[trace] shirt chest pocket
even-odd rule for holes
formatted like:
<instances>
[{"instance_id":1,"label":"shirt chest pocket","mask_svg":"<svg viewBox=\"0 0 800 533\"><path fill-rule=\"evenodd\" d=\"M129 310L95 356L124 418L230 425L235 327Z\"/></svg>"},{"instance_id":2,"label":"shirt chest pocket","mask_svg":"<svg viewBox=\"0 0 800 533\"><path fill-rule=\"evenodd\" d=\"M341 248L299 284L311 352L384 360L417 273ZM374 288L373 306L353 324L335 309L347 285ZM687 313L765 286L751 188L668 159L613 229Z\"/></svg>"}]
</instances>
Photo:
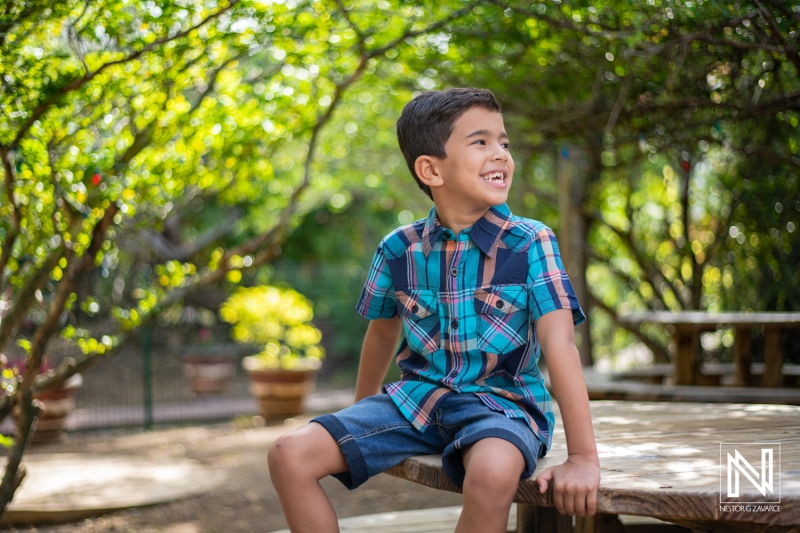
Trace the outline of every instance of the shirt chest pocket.
<instances>
[{"instance_id":1,"label":"shirt chest pocket","mask_svg":"<svg viewBox=\"0 0 800 533\"><path fill-rule=\"evenodd\" d=\"M478 321L478 347L481 352L500 354L505 354L526 343L529 336L529 323L527 307L527 292L524 285L514 286L510 285L477 289L474 294L474 303Z\"/></svg>"},{"instance_id":2,"label":"shirt chest pocket","mask_svg":"<svg viewBox=\"0 0 800 533\"><path fill-rule=\"evenodd\" d=\"M429 290L396 291L397 309L403 320L406 340L411 350L425 356L438 350L441 344L440 325L440 317L438 307L438 292Z\"/></svg>"}]
</instances>

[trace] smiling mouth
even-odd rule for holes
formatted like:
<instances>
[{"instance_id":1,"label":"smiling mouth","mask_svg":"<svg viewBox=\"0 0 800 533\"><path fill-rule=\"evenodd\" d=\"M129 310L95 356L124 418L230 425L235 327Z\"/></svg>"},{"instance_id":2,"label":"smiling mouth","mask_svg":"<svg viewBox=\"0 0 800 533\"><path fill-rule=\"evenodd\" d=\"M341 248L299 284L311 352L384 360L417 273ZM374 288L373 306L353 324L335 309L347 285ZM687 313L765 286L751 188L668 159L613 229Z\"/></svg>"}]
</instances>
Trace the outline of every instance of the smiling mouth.
<instances>
[{"instance_id":1,"label":"smiling mouth","mask_svg":"<svg viewBox=\"0 0 800 533\"><path fill-rule=\"evenodd\" d=\"M505 172L501 171L494 171L481 175L482 179L489 182L496 183L500 183L504 182L505 178Z\"/></svg>"}]
</instances>

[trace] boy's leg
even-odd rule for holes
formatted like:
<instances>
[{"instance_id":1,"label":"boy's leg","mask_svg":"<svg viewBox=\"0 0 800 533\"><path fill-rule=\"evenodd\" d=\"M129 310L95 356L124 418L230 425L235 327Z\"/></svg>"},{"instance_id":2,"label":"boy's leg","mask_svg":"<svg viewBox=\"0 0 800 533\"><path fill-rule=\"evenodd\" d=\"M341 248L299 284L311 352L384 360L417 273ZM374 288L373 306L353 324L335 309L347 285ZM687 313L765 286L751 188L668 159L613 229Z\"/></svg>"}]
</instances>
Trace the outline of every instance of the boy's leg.
<instances>
[{"instance_id":1,"label":"boy's leg","mask_svg":"<svg viewBox=\"0 0 800 533\"><path fill-rule=\"evenodd\" d=\"M490 408L478 396L466 394L454 394L442 400L440 424L450 442L442 453L443 466L450 479L464 491L464 507L457 528L457 533L478 532L505 532L509 511L521 477L528 477L534 472L543 445L531 430L526 421L520 418L512 418Z\"/></svg>"},{"instance_id":2,"label":"boy's leg","mask_svg":"<svg viewBox=\"0 0 800 533\"><path fill-rule=\"evenodd\" d=\"M510 509L521 476L526 466L526 461L518 448L508 441L498 438L485 438L472 445L463 452L463 463L465 470L463 489L464 501L463 510L455 532L460 533L476 532L487 533L505 533Z\"/></svg>"},{"instance_id":3,"label":"boy's leg","mask_svg":"<svg viewBox=\"0 0 800 533\"><path fill-rule=\"evenodd\" d=\"M364 399L340 412L317 417L307 426L280 437L273 445L269 453L270 474L279 496L286 520L293 532L319 532L338 531L335 513L319 482L324 476L333 475L350 489L356 488L373 476L413 455L440 453L446 444L437 431L419 432L402 415L387 394L378 394Z\"/></svg>"},{"instance_id":4,"label":"boy's leg","mask_svg":"<svg viewBox=\"0 0 800 533\"><path fill-rule=\"evenodd\" d=\"M338 532L338 522L333 508L319 481L326 476L349 470L344 457L337 443L324 427L314 422L308 425L279 437L269 450L268 459L270 476L279 498L284 515L291 531L298 533L308 532L315 533Z\"/></svg>"}]
</instances>

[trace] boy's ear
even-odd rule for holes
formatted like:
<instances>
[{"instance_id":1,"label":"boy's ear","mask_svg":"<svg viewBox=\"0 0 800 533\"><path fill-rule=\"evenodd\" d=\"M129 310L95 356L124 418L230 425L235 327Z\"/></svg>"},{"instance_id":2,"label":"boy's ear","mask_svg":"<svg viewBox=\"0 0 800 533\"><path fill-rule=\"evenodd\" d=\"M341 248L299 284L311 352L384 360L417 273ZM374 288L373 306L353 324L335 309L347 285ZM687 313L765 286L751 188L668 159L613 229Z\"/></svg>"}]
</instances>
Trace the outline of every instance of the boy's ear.
<instances>
[{"instance_id":1,"label":"boy's ear","mask_svg":"<svg viewBox=\"0 0 800 533\"><path fill-rule=\"evenodd\" d=\"M420 181L429 187L436 187L442 185L444 182L439 170L438 165L439 160L433 156L423 155L416 159L415 164L415 172Z\"/></svg>"}]
</instances>

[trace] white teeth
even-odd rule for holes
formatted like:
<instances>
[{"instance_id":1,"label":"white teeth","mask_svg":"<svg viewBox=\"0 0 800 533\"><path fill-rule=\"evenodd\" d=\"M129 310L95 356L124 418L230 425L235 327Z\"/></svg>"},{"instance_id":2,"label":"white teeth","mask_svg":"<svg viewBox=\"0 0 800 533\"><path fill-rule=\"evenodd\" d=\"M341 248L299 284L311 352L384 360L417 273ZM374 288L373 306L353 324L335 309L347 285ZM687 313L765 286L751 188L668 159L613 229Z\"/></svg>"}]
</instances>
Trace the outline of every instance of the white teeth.
<instances>
[{"instance_id":1,"label":"white teeth","mask_svg":"<svg viewBox=\"0 0 800 533\"><path fill-rule=\"evenodd\" d=\"M503 174L500 172L494 172L496 173L492 173L485 175L483 179L487 181L502 181L503 179Z\"/></svg>"}]
</instances>

